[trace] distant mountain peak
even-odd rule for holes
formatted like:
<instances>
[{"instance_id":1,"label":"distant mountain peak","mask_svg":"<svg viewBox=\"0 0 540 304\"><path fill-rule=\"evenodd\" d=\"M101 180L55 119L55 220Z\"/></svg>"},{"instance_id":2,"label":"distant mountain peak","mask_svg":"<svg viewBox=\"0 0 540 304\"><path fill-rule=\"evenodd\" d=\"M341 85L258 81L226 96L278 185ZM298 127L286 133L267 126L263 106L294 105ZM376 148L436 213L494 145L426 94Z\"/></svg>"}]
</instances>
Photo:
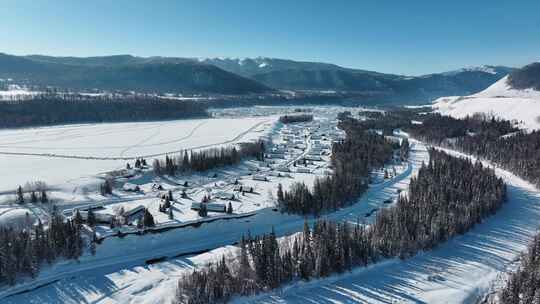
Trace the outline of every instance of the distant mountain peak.
<instances>
[{"instance_id":1,"label":"distant mountain peak","mask_svg":"<svg viewBox=\"0 0 540 304\"><path fill-rule=\"evenodd\" d=\"M495 75L500 74L505 74L505 75L511 72L512 68L505 67L503 66L485 65L482 65L478 66L471 66L451 71L441 73L446 76L452 76L456 75L460 73L469 72L481 72L483 73Z\"/></svg>"}]
</instances>

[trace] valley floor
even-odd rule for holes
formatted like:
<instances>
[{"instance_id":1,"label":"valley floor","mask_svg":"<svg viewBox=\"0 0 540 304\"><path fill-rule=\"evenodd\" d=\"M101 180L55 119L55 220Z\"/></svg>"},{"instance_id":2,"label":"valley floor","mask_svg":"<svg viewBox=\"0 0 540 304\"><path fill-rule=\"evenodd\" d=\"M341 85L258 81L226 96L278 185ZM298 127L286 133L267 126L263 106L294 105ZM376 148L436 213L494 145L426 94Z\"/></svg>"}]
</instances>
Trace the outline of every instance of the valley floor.
<instances>
[{"instance_id":1,"label":"valley floor","mask_svg":"<svg viewBox=\"0 0 540 304\"><path fill-rule=\"evenodd\" d=\"M239 303L464 303L475 303L503 280L540 225L540 191L530 184L508 172L497 168L496 172L508 184L508 201L496 214L463 235L452 239L433 250L402 261L397 259L388 260L366 268L357 268L352 272L319 280L294 283L274 292L253 297L234 299ZM168 303L172 301L178 278L187 271L236 252L236 248L233 244L249 231L254 235L268 233L273 226L280 237L302 231L305 219L300 216L281 214L268 205L264 205L246 211L247 218L231 220L219 220L196 227L189 227L156 234L130 235L123 238L107 238L99 245L95 256L84 255L79 262L65 261L43 269L37 279L9 288L0 290L0 302L12 304L27 303ZM427 148L423 143L411 140L411 154L408 162L391 180L377 180L356 204L324 216L332 220L371 223L376 215L376 210L393 205L383 203L395 199L400 191L406 191L410 180L417 172L423 162L428 162ZM13 209L0 212L11 212L16 215L20 211ZM446 151L455 155L469 157L456 152ZM164 258L152 264L148 260Z\"/></svg>"},{"instance_id":2,"label":"valley floor","mask_svg":"<svg viewBox=\"0 0 540 304\"><path fill-rule=\"evenodd\" d=\"M84 260L78 265L69 263L46 270L30 285L17 286L8 293L0 293L3 303L167 303L173 298L177 280L180 275L195 266L201 266L221 256L230 250L235 250L234 246L218 247L237 242L248 230L253 234L267 233L274 226L277 234L282 236L303 230L304 218L299 216L281 214L268 209L261 210L254 216L244 221L239 220L234 222L220 221L207 224L199 228L190 228L184 231L174 230L156 235L128 236L123 239L111 239L98 246L96 257ZM397 198L398 190L405 190L411 177L415 175L422 163L428 160L428 154L424 144L412 142L410 160L405 170L392 179L371 185L369 189L356 204L327 215L328 219L368 222L372 221L375 216L374 209L384 207L383 201ZM174 254L182 254L214 248L219 248L210 252L189 257L180 257L174 258ZM145 265L145 260L162 256L172 257L165 261L150 265ZM4 297L16 290L22 293ZM127 252L138 252L129 256ZM371 216L365 215L372 212ZM44 285L40 288L32 289Z\"/></svg>"}]
</instances>

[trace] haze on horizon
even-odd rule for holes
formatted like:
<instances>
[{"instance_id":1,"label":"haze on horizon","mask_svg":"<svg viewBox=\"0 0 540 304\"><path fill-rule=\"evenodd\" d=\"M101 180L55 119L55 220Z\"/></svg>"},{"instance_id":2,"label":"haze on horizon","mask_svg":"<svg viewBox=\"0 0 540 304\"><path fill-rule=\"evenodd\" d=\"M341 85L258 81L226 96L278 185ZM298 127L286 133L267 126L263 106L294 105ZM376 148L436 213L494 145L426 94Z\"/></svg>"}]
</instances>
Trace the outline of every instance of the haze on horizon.
<instances>
[{"instance_id":1,"label":"haze on horizon","mask_svg":"<svg viewBox=\"0 0 540 304\"><path fill-rule=\"evenodd\" d=\"M91 2L59 0L32 1L26 0L7 0L0 3L0 17L6 30L0 31L0 52L17 55L40 54L59 56L97 56L123 54L142 56L207 57L269 57L333 63L347 67L399 74L418 75L486 64L518 67L540 59L540 38L540 19L536 16L540 8L540 2L532 0L520 1L519 5L508 1L458 1L372 2L344 1L337 3L322 1L220 1L200 0L143 2L123 0L115 1L99 0Z\"/></svg>"}]
</instances>

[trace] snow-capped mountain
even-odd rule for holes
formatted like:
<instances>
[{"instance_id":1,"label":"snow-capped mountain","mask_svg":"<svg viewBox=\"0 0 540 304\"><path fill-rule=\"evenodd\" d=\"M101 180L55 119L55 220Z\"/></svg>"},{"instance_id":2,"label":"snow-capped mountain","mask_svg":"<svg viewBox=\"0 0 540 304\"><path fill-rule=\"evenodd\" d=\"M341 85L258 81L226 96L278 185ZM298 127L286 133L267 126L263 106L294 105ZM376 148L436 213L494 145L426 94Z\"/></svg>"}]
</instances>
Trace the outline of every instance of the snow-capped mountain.
<instances>
[{"instance_id":1,"label":"snow-capped mountain","mask_svg":"<svg viewBox=\"0 0 540 304\"><path fill-rule=\"evenodd\" d=\"M513 120L520 123L524 127L530 130L535 129L540 129L540 63L535 63L515 71L501 79L486 89L478 93L467 96L456 96L444 97L437 99L432 106L439 112L443 114L459 118L478 113L483 113L506 119Z\"/></svg>"},{"instance_id":2,"label":"snow-capped mountain","mask_svg":"<svg viewBox=\"0 0 540 304\"><path fill-rule=\"evenodd\" d=\"M473 66L451 71L440 73L447 76L452 76L456 75L460 73L469 72L479 72L496 75L502 73L506 74L510 73L513 69L506 67L502 66L482 65L480 66Z\"/></svg>"},{"instance_id":3,"label":"snow-capped mountain","mask_svg":"<svg viewBox=\"0 0 540 304\"><path fill-rule=\"evenodd\" d=\"M263 57L249 58L210 58L144 57L125 55L94 57L57 57L37 55L19 56L0 54L0 78L12 78L24 84L76 89L132 90L137 91L195 93L239 94L266 93L276 90L346 92L376 103L403 103L414 104L425 103L441 96L468 95L482 90L511 72L511 68L495 66L484 66L473 68L467 68L445 73L437 73L420 76L408 76L348 68L329 63L301 61Z\"/></svg>"},{"instance_id":4,"label":"snow-capped mountain","mask_svg":"<svg viewBox=\"0 0 540 304\"><path fill-rule=\"evenodd\" d=\"M482 90L512 71L512 68L500 66L490 66L470 67L448 72L409 77L401 75L381 73L358 69L347 68L332 64L317 62L308 62L262 57L254 58L222 58L200 59L199 60L236 74L253 79L272 88L298 90L331 90L355 92L365 92L378 95L378 100L401 102L423 102L446 95L466 95Z\"/></svg>"}]
</instances>

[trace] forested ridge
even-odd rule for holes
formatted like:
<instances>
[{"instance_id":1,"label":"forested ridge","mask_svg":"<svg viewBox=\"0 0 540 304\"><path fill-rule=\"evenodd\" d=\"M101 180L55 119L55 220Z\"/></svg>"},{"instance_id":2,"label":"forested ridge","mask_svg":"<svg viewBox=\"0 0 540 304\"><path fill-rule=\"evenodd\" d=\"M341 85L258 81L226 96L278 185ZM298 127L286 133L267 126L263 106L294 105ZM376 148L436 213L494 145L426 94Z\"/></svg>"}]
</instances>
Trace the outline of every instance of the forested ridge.
<instances>
[{"instance_id":1,"label":"forested ridge","mask_svg":"<svg viewBox=\"0 0 540 304\"><path fill-rule=\"evenodd\" d=\"M380 168L392 158L394 148L400 147L388 141L382 136L367 130L360 125L356 119L346 118L339 123L339 127L346 132L346 139L333 144L331 162L334 172L329 176L316 178L312 191L303 183L295 183L286 191L278 188L278 202L283 212L307 215L307 214L316 215L344 207L352 203L367 189L369 181L369 175L373 169ZM408 152L402 154L404 158ZM408 143L405 148L408 149Z\"/></svg>"},{"instance_id":2,"label":"forested ridge","mask_svg":"<svg viewBox=\"0 0 540 304\"><path fill-rule=\"evenodd\" d=\"M463 119L458 119L448 116L443 116L439 114L429 114L424 117L421 125L411 125L406 128L411 134L414 137L427 142L438 145L447 143L459 138L466 137L483 137L489 139L495 139L506 134L519 131L510 121L498 119L479 114L472 116L468 116Z\"/></svg>"},{"instance_id":3,"label":"forested ridge","mask_svg":"<svg viewBox=\"0 0 540 304\"><path fill-rule=\"evenodd\" d=\"M265 236L244 238L239 242L240 253L236 260L227 261L223 258L220 262L194 271L179 279L176 298L178 303L221 303L239 295L250 295L271 290L294 280L308 280L346 271L358 266L365 266L385 258L399 257L406 258L422 250L428 250L456 235L464 233L496 211L506 199L506 187L502 180L496 177L492 169L487 168L478 162L473 164L470 160L453 157L431 149L429 163L422 166L417 177L411 181L408 197L401 196L396 205L381 212L371 227L360 224L338 223L322 219L317 221L310 227L305 223L304 232L280 243L273 232Z\"/></svg>"},{"instance_id":4,"label":"forested ridge","mask_svg":"<svg viewBox=\"0 0 540 304\"><path fill-rule=\"evenodd\" d=\"M509 121L479 116L468 117L464 119L457 119L436 114L428 117L422 125L409 127L407 130L412 136L433 144L444 146L491 161L499 166L516 174L540 188L540 131L525 132L518 129Z\"/></svg>"},{"instance_id":5,"label":"forested ridge","mask_svg":"<svg viewBox=\"0 0 540 304\"><path fill-rule=\"evenodd\" d=\"M518 175L540 188L540 131L534 131L530 133L518 132L510 136L493 138L494 137L484 136L464 137L457 140L453 145L455 148L470 154L485 158Z\"/></svg>"},{"instance_id":6,"label":"forested ridge","mask_svg":"<svg viewBox=\"0 0 540 304\"><path fill-rule=\"evenodd\" d=\"M0 128L5 128L80 123L90 123L140 121L165 120L200 117L208 117L206 106L195 101L180 101L170 100L148 95L138 95L111 97L107 96L90 96L75 94L41 94L28 99L5 101L0 102Z\"/></svg>"}]
</instances>

